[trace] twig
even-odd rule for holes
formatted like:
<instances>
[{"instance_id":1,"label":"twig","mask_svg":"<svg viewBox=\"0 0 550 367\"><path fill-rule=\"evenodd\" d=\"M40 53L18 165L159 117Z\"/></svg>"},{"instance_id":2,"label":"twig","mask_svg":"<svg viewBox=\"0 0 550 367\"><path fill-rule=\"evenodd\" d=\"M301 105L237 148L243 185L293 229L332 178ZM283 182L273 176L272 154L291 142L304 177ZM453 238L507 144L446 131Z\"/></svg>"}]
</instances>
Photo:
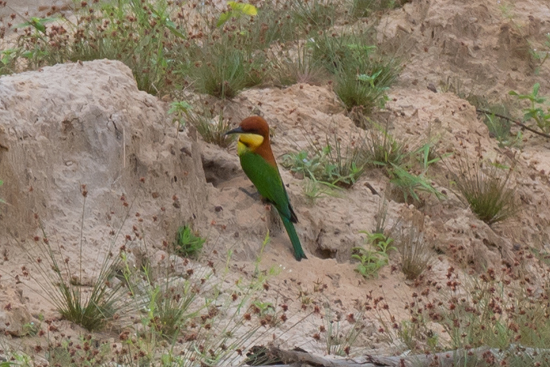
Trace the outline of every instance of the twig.
<instances>
[{"instance_id":1,"label":"twig","mask_svg":"<svg viewBox=\"0 0 550 367\"><path fill-rule=\"evenodd\" d=\"M520 122L501 114L495 113L488 111L476 108L476 112L482 114L494 115L494 116L505 119L532 132L536 134L550 139L550 135L540 132L532 128L531 128Z\"/></svg>"}]
</instances>

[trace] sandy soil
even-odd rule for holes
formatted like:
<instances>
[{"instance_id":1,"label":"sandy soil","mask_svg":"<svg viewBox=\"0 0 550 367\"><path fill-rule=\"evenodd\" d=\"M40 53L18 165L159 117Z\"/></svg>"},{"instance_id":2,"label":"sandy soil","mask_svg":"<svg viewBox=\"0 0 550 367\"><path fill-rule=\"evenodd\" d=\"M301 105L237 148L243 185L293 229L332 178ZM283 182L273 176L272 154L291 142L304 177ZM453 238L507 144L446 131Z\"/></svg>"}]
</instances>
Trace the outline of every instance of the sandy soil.
<instances>
[{"instance_id":1,"label":"sandy soil","mask_svg":"<svg viewBox=\"0 0 550 367\"><path fill-rule=\"evenodd\" d=\"M319 304L328 304L334 313L344 315L357 310L371 292L384 296L398 318L406 314L402 307L419 288L399 271L400 258L395 252L377 279L364 280L350 261L352 248L364 242L362 231L373 231L382 193L387 193L388 179L381 171L371 170L350 189L336 196L324 196L312 204L303 195L304 180L283 169L281 173L300 222L296 227L309 259L298 263L292 257L289 240L268 207L242 190L255 191L242 172L233 148L226 150L202 142L192 130L178 134L166 115L167 104L137 89L129 70L119 62L97 61L82 64L60 65L0 79L0 177L4 182L0 196L9 204L0 211L0 246L2 274L0 305L11 304L0 313L0 326L11 338L23 334L23 326L41 314L55 318L53 307L38 296L34 277L21 277L21 267L29 262L28 254L42 225L52 239L63 245L71 264L78 264L83 184L87 192L83 235L86 278L90 283L102 255L109 252L113 228L119 228L137 257L162 258L170 235L181 221L187 221L208 238L205 258L223 262L227 250L233 250L232 267L235 277L250 273L268 229L272 238L261 261L261 269L277 268L281 271L270 282L274 296L289 300L298 310L300 295L306 292ZM473 105L446 90L460 88L491 99L502 98L512 89L527 93L535 82L541 83L541 94L550 95L550 61L538 68L528 49L542 45L550 29L550 5L544 0L519 0L499 6L497 2L444 0L414 1L383 16L378 27L380 41L390 48L406 47L407 62L379 118L388 120L393 135L414 147L435 136L439 153L456 152L446 163L448 168L456 168L456 160L484 158L517 165L512 179L523 207L517 218L491 227L481 221L453 194L444 167L435 168L433 184L450 195L442 201L429 197L421 209L426 216L424 232L433 244L433 265L426 278L443 281L449 265L480 271L513 260L517 245L547 249L550 232L550 157L548 141L526 132L522 148L500 148L478 116ZM362 132L346 114L330 87L299 84L285 89L271 88L246 90L237 96L228 110L233 122L245 117L253 110L267 119L274 131L273 148L276 156L307 147L312 138L321 141L334 132L345 141L355 141ZM297 345L309 351L323 353L323 345L311 338L321 320L314 317L308 325L287 335L289 346ZM38 15L48 11L46 4L61 7L68 2L13 0L0 13L6 18L12 10ZM390 199L388 206L388 228L404 217L419 215L419 209ZM371 314L357 349L384 348L377 335L378 323ZM61 331L76 334L81 331L56 319Z\"/></svg>"}]
</instances>

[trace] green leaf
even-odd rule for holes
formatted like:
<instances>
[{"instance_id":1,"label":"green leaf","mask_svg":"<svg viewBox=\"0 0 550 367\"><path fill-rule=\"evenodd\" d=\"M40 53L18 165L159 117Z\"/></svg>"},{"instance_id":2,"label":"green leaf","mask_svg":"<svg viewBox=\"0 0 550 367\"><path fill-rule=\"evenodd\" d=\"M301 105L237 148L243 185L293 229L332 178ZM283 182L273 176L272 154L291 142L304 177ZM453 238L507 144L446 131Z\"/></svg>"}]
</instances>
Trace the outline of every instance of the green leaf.
<instances>
[{"instance_id":1,"label":"green leaf","mask_svg":"<svg viewBox=\"0 0 550 367\"><path fill-rule=\"evenodd\" d=\"M181 101L179 102L172 102L169 109L168 114L172 114L177 112L181 112L186 113L193 108L192 107L191 105L185 101Z\"/></svg>"},{"instance_id":2,"label":"green leaf","mask_svg":"<svg viewBox=\"0 0 550 367\"><path fill-rule=\"evenodd\" d=\"M540 90L540 85L539 83L535 83L535 85L533 87L533 91L532 95L536 97L538 94L539 88Z\"/></svg>"},{"instance_id":3,"label":"green leaf","mask_svg":"<svg viewBox=\"0 0 550 367\"><path fill-rule=\"evenodd\" d=\"M218 27L222 26L222 25L228 21L233 14L233 12L223 12L220 16L216 25Z\"/></svg>"},{"instance_id":4,"label":"green leaf","mask_svg":"<svg viewBox=\"0 0 550 367\"><path fill-rule=\"evenodd\" d=\"M174 22L170 20L167 20L166 22L166 26L170 31L173 34L177 37L184 39L187 37L177 29L176 26Z\"/></svg>"},{"instance_id":5,"label":"green leaf","mask_svg":"<svg viewBox=\"0 0 550 367\"><path fill-rule=\"evenodd\" d=\"M240 3L232 1L231 1L227 4L235 11L241 12L241 13L246 15L253 16L257 15L257 8L254 6L250 4Z\"/></svg>"},{"instance_id":6,"label":"green leaf","mask_svg":"<svg viewBox=\"0 0 550 367\"><path fill-rule=\"evenodd\" d=\"M44 34L46 33L46 29L45 24L52 21L57 20L54 17L46 18L31 17L29 21L20 24L15 27L18 28L31 26L39 31Z\"/></svg>"}]
</instances>

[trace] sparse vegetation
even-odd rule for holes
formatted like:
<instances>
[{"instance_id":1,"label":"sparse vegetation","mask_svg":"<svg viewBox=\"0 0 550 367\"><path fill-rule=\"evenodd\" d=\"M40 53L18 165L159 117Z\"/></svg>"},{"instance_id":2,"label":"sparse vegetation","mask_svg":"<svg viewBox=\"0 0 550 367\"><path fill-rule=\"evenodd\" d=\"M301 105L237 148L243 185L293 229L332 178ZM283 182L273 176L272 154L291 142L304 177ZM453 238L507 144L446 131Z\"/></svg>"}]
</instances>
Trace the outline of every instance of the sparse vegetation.
<instances>
[{"instance_id":1,"label":"sparse vegetation","mask_svg":"<svg viewBox=\"0 0 550 367\"><path fill-rule=\"evenodd\" d=\"M313 58L311 47L307 44L299 42L296 50L288 50L277 60L274 69L276 83L285 86L292 85L298 83L305 83L313 85L320 85L329 79L328 73L320 61Z\"/></svg>"},{"instance_id":2,"label":"sparse vegetation","mask_svg":"<svg viewBox=\"0 0 550 367\"><path fill-rule=\"evenodd\" d=\"M282 165L295 173L300 174L313 180L322 182L331 186L351 187L362 173L366 164L359 148L347 148L344 152L338 139L335 135L332 142L329 141L324 147L317 144L311 144L313 152L303 151L296 153L289 153L284 156Z\"/></svg>"},{"instance_id":3,"label":"sparse vegetation","mask_svg":"<svg viewBox=\"0 0 550 367\"><path fill-rule=\"evenodd\" d=\"M335 77L335 91L348 110L358 108L362 110L363 114L368 115L376 107L383 107L387 98L387 90L396 79L400 69L397 59L380 55L373 43L368 42L369 38L367 34L355 35L347 35L335 36L324 33L312 40L313 54L313 59L322 61L325 66Z\"/></svg>"},{"instance_id":4,"label":"sparse vegetation","mask_svg":"<svg viewBox=\"0 0 550 367\"><path fill-rule=\"evenodd\" d=\"M177 102L172 102L168 111L168 114L173 115L173 120L177 125L178 131L182 130L186 124L186 120L189 116L192 106L187 103L188 102L182 101Z\"/></svg>"},{"instance_id":5,"label":"sparse vegetation","mask_svg":"<svg viewBox=\"0 0 550 367\"><path fill-rule=\"evenodd\" d=\"M511 147L517 147L521 146L523 135L520 129L515 135L512 134L511 129L512 124L510 120L511 118L507 106L500 104L494 104L490 105L476 105L476 107L480 107L492 113L489 114L485 112L483 121L489 130L490 136L494 138L499 142L499 146L504 147L506 146ZM505 116L509 118L499 117L501 116Z\"/></svg>"},{"instance_id":6,"label":"sparse vegetation","mask_svg":"<svg viewBox=\"0 0 550 367\"><path fill-rule=\"evenodd\" d=\"M530 50L530 54L533 61L537 64L535 67L535 74L538 74L540 71L540 69L550 56L550 34L546 34L546 39L543 46L541 45L542 49L538 49L538 51L536 47L531 46Z\"/></svg>"},{"instance_id":7,"label":"sparse vegetation","mask_svg":"<svg viewBox=\"0 0 550 367\"><path fill-rule=\"evenodd\" d=\"M515 190L509 186L513 168L499 167L495 164L489 163L484 166L479 163L470 164L469 162L459 161L458 172L452 172L453 181L459 191L463 196L466 202L477 217L488 224L493 224L508 219L518 213L519 209L519 204L516 199Z\"/></svg>"},{"instance_id":8,"label":"sparse vegetation","mask_svg":"<svg viewBox=\"0 0 550 367\"><path fill-rule=\"evenodd\" d=\"M178 228L176 235L176 240L174 246L176 253L182 256L187 257L197 257L201 251L206 240L205 238L200 237L197 233L192 230L190 226L185 225Z\"/></svg>"},{"instance_id":9,"label":"sparse vegetation","mask_svg":"<svg viewBox=\"0 0 550 367\"><path fill-rule=\"evenodd\" d=\"M396 234L395 245L401 255L401 268L407 279L414 280L418 278L429 266L433 256L430 252L430 245L424 233L424 216L417 223L410 222L406 225L401 223L391 232Z\"/></svg>"},{"instance_id":10,"label":"sparse vegetation","mask_svg":"<svg viewBox=\"0 0 550 367\"><path fill-rule=\"evenodd\" d=\"M441 199L445 197L445 195L438 191L430 182L426 176L422 173L419 175L412 174L402 167L396 165L392 165L392 170L390 171L390 181L396 191L402 195L403 202L408 203L410 198L415 202L421 202L421 198L418 193L419 191L427 193Z\"/></svg>"},{"instance_id":11,"label":"sparse vegetation","mask_svg":"<svg viewBox=\"0 0 550 367\"><path fill-rule=\"evenodd\" d=\"M333 1L327 0L291 0L290 4L292 11L292 15L296 22L301 27L306 30L312 28L313 30L330 28L334 23L337 12L337 5Z\"/></svg>"},{"instance_id":12,"label":"sparse vegetation","mask_svg":"<svg viewBox=\"0 0 550 367\"><path fill-rule=\"evenodd\" d=\"M27 67L33 69L48 65L70 61L85 61L104 58L120 60L132 69L139 88L153 94L165 91L176 86L181 87L183 80L174 73L176 65L183 63L188 59L184 45L186 38L182 31L185 25L182 18L170 19L171 8L165 0L145 4L132 0L125 0L116 4L101 2L83 2L76 6L76 24L61 18L51 25L53 18L40 19L31 18L30 22L22 23L23 33L18 39L16 55L25 60Z\"/></svg>"},{"instance_id":13,"label":"sparse vegetation","mask_svg":"<svg viewBox=\"0 0 550 367\"><path fill-rule=\"evenodd\" d=\"M327 308L324 319L325 325L319 329L325 333L326 353L329 355L334 355L344 357L350 355L351 349L362 332L365 326L363 320L365 314L358 312L349 314L345 320L348 325L344 326L344 322L337 317L333 317L331 310Z\"/></svg>"},{"instance_id":14,"label":"sparse vegetation","mask_svg":"<svg viewBox=\"0 0 550 367\"><path fill-rule=\"evenodd\" d=\"M375 128L369 130L364 140L364 151L369 164L375 167L385 168L387 170L391 170L393 166L400 166L405 160L408 154L403 143L396 140L393 137L387 130L387 128L375 125Z\"/></svg>"},{"instance_id":15,"label":"sparse vegetation","mask_svg":"<svg viewBox=\"0 0 550 367\"><path fill-rule=\"evenodd\" d=\"M356 17L367 17L374 12L381 11L389 9L393 9L402 5L408 1L405 0L352 0L351 14Z\"/></svg>"},{"instance_id":16,"label":"sparse vegetation","mask_svg":"<svg viewBox=\"0 0 550 367\"><path fill-rule=\"evenodd\" d=\"M377 310L381 324L389 342L402 341L413 351L432 354L441 351L447 351L447 358L453 358L454 350L460 358L460 365L507 366L546 365L550 356L547 350L550 333L550 324L546 311L547 303L539 293L519 285L523 278L514 275L517 267L513 266L510 272L500 273L491 268L479 275L468 276L463 281L455 268L449 267L447 271L447 284L427 281L421 294L415 293L408 303L409 318L400 324L394 323L389 305L380 298L370 297L371 304ZM546 275L542 294L546 294L548 285ZM436 325L441 325L443 332L439 329Z\"/></svg>"},{"instance_id":17,"label":"sparse vegetation","mask_svg":"<svg viewBox=\"0 0 550 367\"><path fill-rule=\"evenodd\" d=\"M100 331L111 321L120 316L120 312L125 311L125 305L123 299L124 292L120 283L115 285L111 282L115 272L121 266L121 257L110 252L106 255L92 284L90 292L85 292L83 276L83 263L82 252L83 240L81 236L79 261L77 267L73 267L68 257L59 261L62 246L58 244L58 251L55 251L43 228L43 237L35 236L34 238L39 255L29 254L37 265L38 271L48 281L38 281L38 284L63 318L80 326L89 331ZM87 191L84 185L82 189L83 201L83 212L81 226L84 226L84 215Z\"/></svg>"},{"instance_id":18,"label":"sparse vegetation","mask_svg":"<svg viewBox=\"0 0 550 367\"><path fill-rule=\"evenodd\" d=\"M196 128L204 141L215 144L221 147L227 147L231 145L235 139L235 135L224 135L232 126L230 119L224 119L223 113L223 109L218 109L214 107L209 107L206 105L202 105L196 110L189 110L187 114L187 122L195 128Z\"/></svg>"},{"instance_id":19,"label":"sparse vegetation","mask_svg":"<svg viewBox=\"0 0 550 367\"><path fill-rule=\"evenodd\" d=\"M314 179L309 178L305 178L303 185L303 192L305 196L311 204L314 204L316 200L325 196L328 195L334 196L334 189L322 182L317 181Z\"/></svg>"},{"instance_id":20,"label":"sparse vegetation","mask_svg":"<svg viewBox=\"0 0 550 367\"><path fill-rule=\"evenodd\" d=\"M233 40L240 37L245 37L237 33L231 37L226 35L223 40L213 40L197 49L197 65L190 70L191 77L198 92L209 94L216 97L223 98L234 98L242 89L247 88L260 84L264 79L267 71L266 66L266 56L262 53L253 53L252 50L248 50L241 47ZM247 40L241 41L246 44Z\"/></svg>"}]
</instances>

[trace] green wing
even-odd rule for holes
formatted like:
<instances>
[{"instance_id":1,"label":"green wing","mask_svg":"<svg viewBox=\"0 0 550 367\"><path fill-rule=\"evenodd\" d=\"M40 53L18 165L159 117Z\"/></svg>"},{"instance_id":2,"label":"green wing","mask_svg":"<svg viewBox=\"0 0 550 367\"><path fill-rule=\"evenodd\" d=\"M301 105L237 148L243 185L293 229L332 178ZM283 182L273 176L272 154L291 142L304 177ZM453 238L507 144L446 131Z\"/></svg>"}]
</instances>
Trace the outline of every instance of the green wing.
<instances>
[{"instance_id":1,"label":"green wing","mask_svg":"<svg viewBox=\"0 0 550 367\"><path fill-rule=\"evenodd\" d=\"M296 216L289 202L288 196L283 183L278 169L269 164L264 158L257 154L248 151L240 156L241 165L245 173L255 186L260 194L275 206L281 216L283 216L292 222L297 222Z\"/></svg>"},{"instance_id":2,"label":"green wing","mask_svg":"<svg viewBox=\"0 0 550 367\"><path fill-rule=\"evenodd\" d=\"M296 260L307 259L293 224L298 222L297 218L289 202L288 196L279 172L277 168L269 164L264 158L257 154L250 152L240 155L241 166L248 177L253 183L261 195L275 206L280 216L291 241L293 247Z\"/></svg>"}]
</instances>

